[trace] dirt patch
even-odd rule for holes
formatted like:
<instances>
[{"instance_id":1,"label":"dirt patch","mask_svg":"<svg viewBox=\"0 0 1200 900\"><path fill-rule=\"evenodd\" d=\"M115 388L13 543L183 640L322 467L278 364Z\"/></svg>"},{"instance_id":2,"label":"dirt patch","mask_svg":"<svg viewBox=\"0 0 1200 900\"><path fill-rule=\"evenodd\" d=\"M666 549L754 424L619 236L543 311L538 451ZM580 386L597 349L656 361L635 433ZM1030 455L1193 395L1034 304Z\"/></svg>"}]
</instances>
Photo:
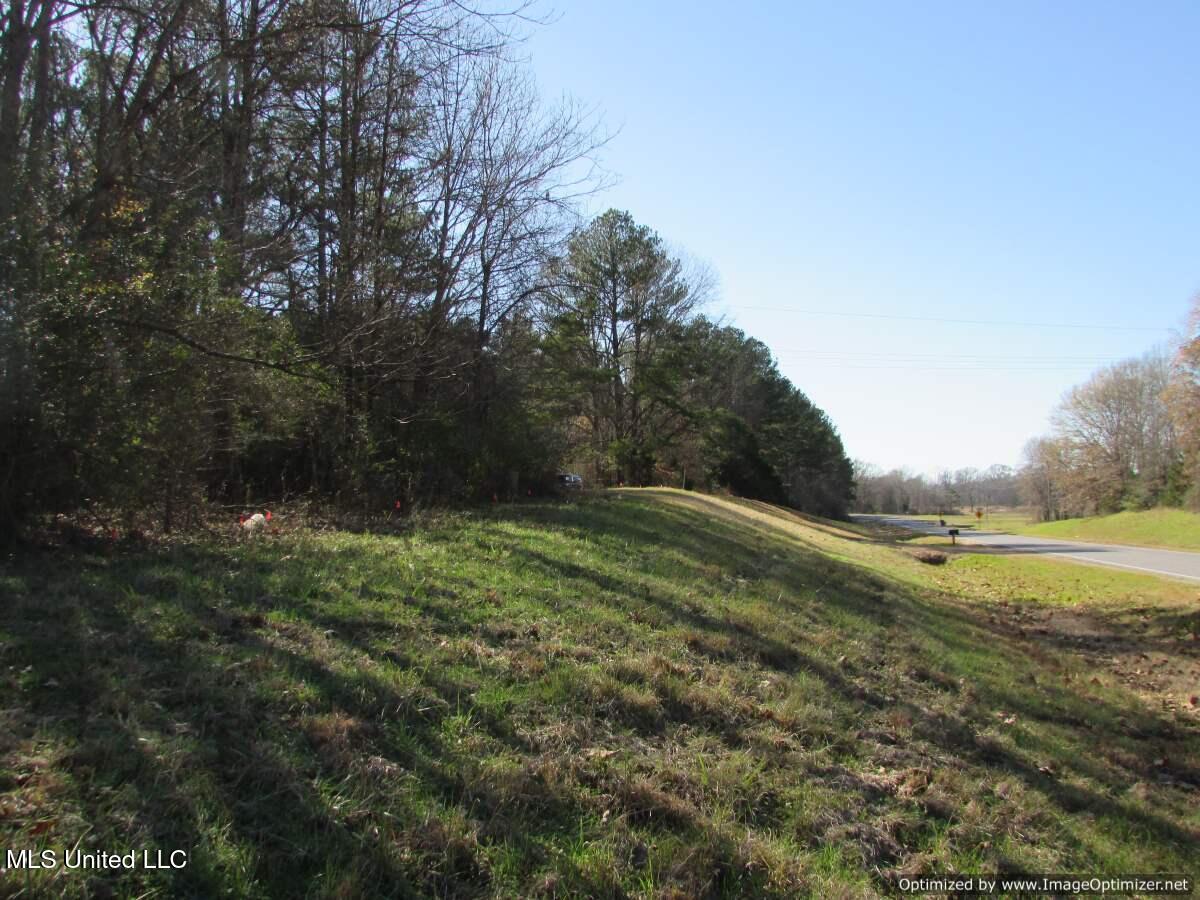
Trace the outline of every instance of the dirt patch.
<instances>
[{"instance_id":1,"label":"dirt patch","mask_svg":"<svg viewBox=\"0 0 1200 900\"><path fill-rule=\"evenodd\" d=\"M1057 654L1068 651L1085 660L1093 684L1121 684L1138 694L1157 710L1177 711L1200 729L1200 642L1187 622L1181 624L1176 611L1151 608L1124 610L1119 614L1084 608L1042 608L1029 604L998 604L989 607L988 620L1014 637L1029 641L1034 647ZM1073 676L1065 672L1062 677L1069 681Z\"/></svg>"}]
</instances>

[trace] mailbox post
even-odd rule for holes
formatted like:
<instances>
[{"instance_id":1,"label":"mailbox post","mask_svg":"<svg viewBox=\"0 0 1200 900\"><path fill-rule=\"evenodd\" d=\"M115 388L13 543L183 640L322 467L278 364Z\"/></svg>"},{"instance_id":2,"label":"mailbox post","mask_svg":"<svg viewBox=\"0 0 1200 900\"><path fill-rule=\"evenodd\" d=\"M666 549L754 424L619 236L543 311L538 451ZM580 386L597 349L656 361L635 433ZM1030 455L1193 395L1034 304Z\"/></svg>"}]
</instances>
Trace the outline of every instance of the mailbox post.
<instances>
[{"instance_id":1,"label":"mailbox post","mask_svg":"<svg viewBox=\"0 0 1200 900\"><path fill-rule=\"evenodd\" d=\"M956 545L956 538L960 533L959 529L955 528L948 529L948 533L952 540L952 545Z\"/></svg>"}]
</instances>

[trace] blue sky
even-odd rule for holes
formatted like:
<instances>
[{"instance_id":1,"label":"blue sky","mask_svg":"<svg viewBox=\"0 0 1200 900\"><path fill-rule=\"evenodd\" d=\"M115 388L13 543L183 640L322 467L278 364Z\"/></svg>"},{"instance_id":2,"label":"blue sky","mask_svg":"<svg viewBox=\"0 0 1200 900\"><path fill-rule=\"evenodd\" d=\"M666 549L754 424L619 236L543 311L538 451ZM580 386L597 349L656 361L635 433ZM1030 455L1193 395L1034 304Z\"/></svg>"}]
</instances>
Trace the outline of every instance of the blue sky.
<instances>
[{"instance_id":1,"label":"blue sky","mask_svg":"<svg viewBox=\"0 0 1200 900\"><path fill-rule=\"evenodd\" d=\"M620 182L590 202L590 213L620 207L717 271L720 294L709 310L769 344L787 376L831 416L853 458L920 471L1019 462L1023 443L1048 428L1047 416L1064 391L1110 360L1141 354L1179 328L1200 285L1200 119L1195 92L1200 80L1200 4L749 3L745 5L574 0L531 37L526 49L545 97L567 94L600 108L615 134L602 160ZM990 325L884 317L979 320L1020 324Z\"/></svg>"}]
</instances>

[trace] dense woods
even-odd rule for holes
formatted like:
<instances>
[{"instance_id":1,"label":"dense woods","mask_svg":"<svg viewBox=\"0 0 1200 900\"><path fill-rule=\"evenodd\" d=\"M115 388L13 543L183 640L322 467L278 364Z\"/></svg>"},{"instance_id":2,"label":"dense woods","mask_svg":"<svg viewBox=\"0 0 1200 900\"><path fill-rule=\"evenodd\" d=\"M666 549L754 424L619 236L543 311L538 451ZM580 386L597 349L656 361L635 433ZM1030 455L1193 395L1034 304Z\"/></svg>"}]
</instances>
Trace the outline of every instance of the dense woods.
<instances>
[{"instance_id":1,"label":"dense woods","mask_svg":"<svg viewBox=\"0 0 1200 900\"><path fill-rule=\"evenodd\" d=\"M852 493L852 472L831 422L779 373L765 345L698 315L708 287L627 213L609 212L587 225L576 219L577 200L600 186L592 161L604 138L593 115L575 103L545 104L511 50L524 14L491 15L439 0L139 0L81 5L60 0L8 0L0 24L0 526L7 537L37 514L88 509L152 519L166 529L186 526L206 504L239 505L304 494L360 512L544 490L563 465L582 466L596 482L715 485L829 514L842 513Z\"/></svg>"}]
</instances>

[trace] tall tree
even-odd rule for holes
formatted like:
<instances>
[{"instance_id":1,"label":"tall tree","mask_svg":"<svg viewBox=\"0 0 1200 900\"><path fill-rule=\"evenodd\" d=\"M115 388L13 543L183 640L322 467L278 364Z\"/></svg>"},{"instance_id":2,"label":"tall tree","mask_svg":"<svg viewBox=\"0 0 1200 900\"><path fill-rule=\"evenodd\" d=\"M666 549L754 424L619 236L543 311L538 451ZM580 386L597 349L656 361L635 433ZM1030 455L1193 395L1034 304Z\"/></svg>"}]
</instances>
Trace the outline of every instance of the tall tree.
<instances>
[{"instance_id":1,"label":"tall tree","mask_svg":"<svg viewBox=\"0 0 1200 900\"><path fill-rule=\"evenodd\" d=\"M1185 501L1194 508L1200 508L1200 295L1193 302L1184 334L1180 338L1172 364L1169 387L1165 393L1171 421L1179 440L1179 458L1172 487L1179 500Z\"/></svg>"},{"instance_id":2,"label":"tall tree","mask_svg":"<svg viewBox=\"0 0 1200 900\"><path fill-rule=\"evenodd\" d=\"M682 263L667 252L660 238L646 226L638 225L629 213L610 210L571 237L565 256L550 267L548 305L553 324L554 348L566 363L565 372L584 400L577 412L588 418L596 460L613 467L617 480L644 482L650 479L661 416L669 411L669 404L657 389L654 368L674 327L686 322L698 300L682 273Z\"/></svg>"},{"instance_id":3,"label":"tall tree","mask_svg":"<svg viewBox=\"0 0 1200 900\"><path fill-rule=\"evenodd\" d=\"M1086 513L1115 511L1126 506L1149 506L1157 502L1167 485L1178 452L1175 431L1165 399L1170 377L1170 361L1161 353L1152 353L1138 359L1127 360L1100 370L1086 382L1067 393L1052 417L1055 433L1069 445L1072 462L1068 504L1076 510Z\"/></svg>"}]
</instances>

